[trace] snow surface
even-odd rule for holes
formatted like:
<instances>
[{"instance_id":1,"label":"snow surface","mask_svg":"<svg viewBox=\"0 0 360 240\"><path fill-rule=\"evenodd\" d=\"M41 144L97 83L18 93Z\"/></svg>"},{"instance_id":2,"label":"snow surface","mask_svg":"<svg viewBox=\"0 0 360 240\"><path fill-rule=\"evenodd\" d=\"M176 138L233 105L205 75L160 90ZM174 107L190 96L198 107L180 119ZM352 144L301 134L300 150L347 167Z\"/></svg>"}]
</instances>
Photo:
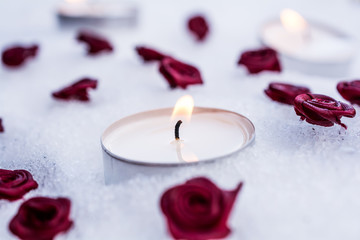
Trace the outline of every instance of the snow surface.
<instances>
[{"instance_id":1,"label":"snow surface","mask_svg":"<svg viewBox=\"0 0 360 240\"><path fill-rule=\"evenodd\" d=\"M292 0L217 1L201 0L167 1L163 0L138 1L140 13L136 27L91 27L110 38L117 50L112 54L93 57L86 56L83 46L74 40L78 28L60 26L55 16L56 1L43 0L31 1L13 1L5 0L0 2L0 49L16 42L23 43L39 42L40 55L18 71L0 67L0 113L6 132L0 135L0 168L30 170L40 187L26 195L26 199L34 196L69 197L73 203L71 216L75 223L74 229L56 239L169 239L164 219L159 208L159 198L164 190L195 176L208 176L223 189L233 189L239 181L244 181L245 185L236 202L229 223L233 231L229 239L255 240L264 239L360 240L360 115L352 119L342 118L348 126L347 132L338 126L326 128L300 122L292 107L272 102L263 92L269 82L276 80L306 85L315 93L321 93L343 100L334 87L339 80L353 80L360 77L360 58L357 54L348 72L340 77L327 77L286 69L281 74L267 73L251 76L235 64L242 50L259 47L258 30L263 22L276 16L284 7L293 8L306 16L340 29L351 35L359 42L360 3L348 0ZM125 116L145 110L172 106L180 96L191 93L197 106L218 107L238 112L250 118L256 126L256 142L237 155L223 161L187 169L180 169L174 175L146 177L139 175L122 184L105 186L104 181L100 135L109 124ZM170 90L154 64L144 65L132 50L138 43L153 46L200 68L206 84L202 86L190 86L188 90ZM99 78L99 88L91 93L91 103L63 102L52 99L49 93L84 76ZM199 44L186 32L185 23L188 16L198 12L205 13L211 24L211 34L205 43ZM16 239L8 230L8 223L23 201L9 202L0 200L0 239Z\"/></svg>"}]
</instances>

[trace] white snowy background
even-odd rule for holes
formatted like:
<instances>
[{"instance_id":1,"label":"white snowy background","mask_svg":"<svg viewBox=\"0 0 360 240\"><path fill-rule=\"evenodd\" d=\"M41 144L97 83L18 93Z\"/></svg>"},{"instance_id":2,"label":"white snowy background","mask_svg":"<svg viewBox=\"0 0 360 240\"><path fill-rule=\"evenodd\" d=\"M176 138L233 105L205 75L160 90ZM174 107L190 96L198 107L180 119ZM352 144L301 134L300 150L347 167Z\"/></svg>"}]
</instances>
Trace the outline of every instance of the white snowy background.
<instances>
[{"instance_id":1,"label":"white snowy background","mask_svg":"<svg viewBox=\"0 0 360 240\"><path fill-rule=\"evenodd\" d=\"M15 43L40 43L40 51L37 58L16 70L0 67L0 113L6 132L0 135L0 169L28 169L39 184L39 188L27 194L25 199L35 196L68 197L72 202L71 216L75 226L66 234L56 239L169 239L164 219L159 208L159 198L166 189L195 176L208 176L221 188L233 189L239 181L244 181L245 185L236 202L229 223L233 231L228 239L257 240L311 240L360 240L360 115L352 119L342 118L348 126L347 132L339 126L326 128L301 122L292 107L271 101L263 92L269 82L276 80L308 86L315 93L322 93L345 102L335 89L338 81L360 79L360 58L357 53L348 72L339 77L328 77L312 75L286 68L281 74L263 73L255 76L246 74L244 69L235 65L242 50L260 47L258 32L263 21L276 17L284 7L292 8L306 17L320 21L350 34L359 44L360 34L360 2L348 0L274 0L224 1L194 0L172 1L160 0L138 1L139 13L138 25L131 27L90 27L109 38L115 47L115 53L88 58L84 46L75 41L77 27L60 27L55 14L57 1L41 0L1 0L0 5L0 49ZM122 184L105 186L100 135L109 124L125 116L145 110L173 106L177 99L186 94L192 95L197 106L217 107L239 112L252 120L256 128L256 138L254 144L227 160L188 169L179 169L174 175L146 177L139 175ZM191 86L186 90L170 90L154 64L143 64L133 50L137 44L147 44L200 68L205 85ZM99 79L98 89L91 92L90 103L57 101L50 96L51 92L85 76ZM186 21L189 16L200 12L206 15L211 25L211 33L204 43L197 43L186 30ZM0 200L0 240L17 239L8 231L8 224L23 200L12 202Z\"/></svg>"}]
</instances>

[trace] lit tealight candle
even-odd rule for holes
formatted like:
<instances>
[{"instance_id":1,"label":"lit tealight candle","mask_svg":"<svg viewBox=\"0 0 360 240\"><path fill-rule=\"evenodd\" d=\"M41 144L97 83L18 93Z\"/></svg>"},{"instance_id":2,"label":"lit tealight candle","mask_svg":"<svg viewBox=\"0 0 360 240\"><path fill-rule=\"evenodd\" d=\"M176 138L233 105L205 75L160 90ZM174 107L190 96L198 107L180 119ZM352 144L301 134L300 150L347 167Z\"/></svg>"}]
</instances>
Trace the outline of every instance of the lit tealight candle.
<instances>
[{"instance_id":1,"label":"lit tealight candle","mask_svg":"<svg viewBox=\"0 0 360 240\"><path fill-rule=\"evenodd\" d=\"M61 20L82 21L121 21L134 21L136 17L137 13L137 8L133 5L128 3L111 1L107 1L75 0L65 0L58 6L57 13Z\"/></svg>"},{"instance_id":2,"label":"lit tealight candle","mask_svg":"<svg viewBox=\"0 0 360 240\"><path fill-rule=\"evenodd\" d=\"M191 96L185 96L179 99L174 109L168 108L149 111L136 114L119 120L108 127L103 134L101 139L104 152L104 166L106 182L111 183L126 179L137 173L149 174L154 173L163 173L167 174L181 165L189 165L199 162L206 162L228 156L238 151L248 145L254 139L255 133L254 127L250 120L240 114L220 109L195 107Z\"/></svg>"},{"instance_id":3,"label":"lit tealight candle","mask_svg":"<svg viewBox=\"0 0 360 240\"><path fill-rule=\"evenodd\" d=\"M345 34L339 31L324 25L306 21L300 14L290 9L284 9L280 15L280 19L268 22L261 28L261 38L264 44L289 57L307 62L325 64L337 64L347 62L352 59L354 52L354 42Z\"/></svg>"}]
</instances>

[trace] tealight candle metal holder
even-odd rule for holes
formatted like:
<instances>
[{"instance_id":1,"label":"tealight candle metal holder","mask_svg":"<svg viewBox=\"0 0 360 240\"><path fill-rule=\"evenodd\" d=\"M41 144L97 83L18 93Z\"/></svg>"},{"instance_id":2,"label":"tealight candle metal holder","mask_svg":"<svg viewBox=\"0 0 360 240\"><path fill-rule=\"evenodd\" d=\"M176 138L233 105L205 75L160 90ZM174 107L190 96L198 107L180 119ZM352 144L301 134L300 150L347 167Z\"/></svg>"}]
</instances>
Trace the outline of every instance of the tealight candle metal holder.
<instances>
[{"instance_id":1,"label":"tealight candle metal holder","mask_svg":"<svg viewBox=\"0 0 360 240\"><path fill-rule=\"evenodd\" d=\"M103 152L104 168L105 180L106 184L117 183L131 178L139 174L146 175L168 175L180 168L187 167L195 167L199 164L214 162L226 158L236 153L252 143L255 137L255 128L251 121L243 115L233 112L225 110L213 108L195 107L189 123L185 121L180 128L179 122L169 121L173 110L172 108L159 109L135 114L121 119L110 125L104 132L101 138L101 144ZM177 125L178 135L178 140L174 136L174 126Z\"/></svg>"}]
</instances>

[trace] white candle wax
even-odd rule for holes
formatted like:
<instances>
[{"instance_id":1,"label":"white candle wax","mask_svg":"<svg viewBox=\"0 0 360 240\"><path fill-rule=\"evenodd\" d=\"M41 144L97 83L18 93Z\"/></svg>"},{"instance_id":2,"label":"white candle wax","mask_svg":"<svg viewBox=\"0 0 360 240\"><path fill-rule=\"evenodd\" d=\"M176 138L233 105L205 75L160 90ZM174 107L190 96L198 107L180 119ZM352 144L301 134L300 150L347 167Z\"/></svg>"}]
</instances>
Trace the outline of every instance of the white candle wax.
<instances>
[{"instance_id":1,"label":"white candle wax","mask_svg":"<svg viewBox=\"0 0 360 240\"><path fill-rule=\"evenodd\" d=\"M295 33L291 32L284 28L280 20L277 20L266 23L261 30L261 38L264 44L287 56L300 60L310 62L327 64L328 63L340 63L350 61L354 54L354 42L344 34L318 24L310 23L307 32L303 34Z\"/></svg>"},{"instance_id":2,"label":"white candle wax","mask_svg":"<svg viewBox=\"0 0 360 240\"><path fill-rule=\"evenodd\" d=\"M109 153L119 159L127 161L139 163L166 164L175 164L208 160L223 157L239 150L251 142L254 137L254 127L248 119L238 114L224 110L195 107L190 122L182 121L184 122L180 127L180 141L175 141L174 129L177 119L170 121L172 109L162 109L136 114L120 120L111 125L105 132L102 138L103 148Z\"/></svg>"}]
</instances>

